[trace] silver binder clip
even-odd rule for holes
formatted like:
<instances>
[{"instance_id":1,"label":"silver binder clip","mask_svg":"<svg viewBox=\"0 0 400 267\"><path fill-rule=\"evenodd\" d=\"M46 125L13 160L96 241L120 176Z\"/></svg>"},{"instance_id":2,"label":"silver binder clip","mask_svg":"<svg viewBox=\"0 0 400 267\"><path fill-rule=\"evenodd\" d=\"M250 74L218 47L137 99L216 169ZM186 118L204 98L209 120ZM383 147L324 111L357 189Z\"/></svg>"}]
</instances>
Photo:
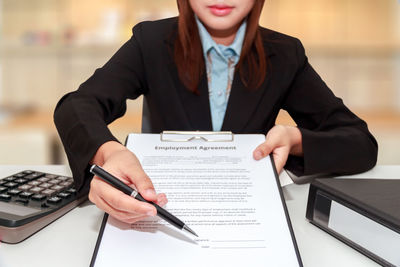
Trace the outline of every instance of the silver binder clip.
<instances>
[{"instance_id":1,"label":"silver binder clip","mask_svg":"<svg viewBox=\"0 0 400 267\"><path fill-rule=\"evenodd\" d=\"M160 135L160 140L163 142L188 142L196 140L201 140L207 142L232 142L234 139L234 134L229 131L211 132L213 131L163 131Z\"/></svg>"}]
</instances>

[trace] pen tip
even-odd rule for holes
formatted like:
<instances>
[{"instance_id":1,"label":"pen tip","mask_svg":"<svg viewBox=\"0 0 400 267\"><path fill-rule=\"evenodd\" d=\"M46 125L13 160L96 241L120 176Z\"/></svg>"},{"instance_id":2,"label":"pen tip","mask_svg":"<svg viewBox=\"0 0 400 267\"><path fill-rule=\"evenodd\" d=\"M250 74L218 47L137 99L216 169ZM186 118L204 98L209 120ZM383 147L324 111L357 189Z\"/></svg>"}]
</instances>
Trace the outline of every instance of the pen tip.
<instances>
[{"instance_id":1,"label":"pen tip","mask_svg":"<svg viewBox=\"0 0 400 267\"><path fill-rule=\"evenodd\" d=\"M199 236L191 229L186 225L184 225L183 230L184 230L192 234L193 236L194 234L197 238Z\"/></svg>"}]
</instances>

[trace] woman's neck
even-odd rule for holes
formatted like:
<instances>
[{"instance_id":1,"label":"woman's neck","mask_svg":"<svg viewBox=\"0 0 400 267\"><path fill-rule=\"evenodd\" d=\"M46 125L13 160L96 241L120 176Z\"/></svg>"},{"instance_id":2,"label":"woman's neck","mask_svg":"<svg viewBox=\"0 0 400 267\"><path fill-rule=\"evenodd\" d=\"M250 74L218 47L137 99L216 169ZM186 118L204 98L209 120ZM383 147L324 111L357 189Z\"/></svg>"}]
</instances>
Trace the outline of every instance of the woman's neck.
<instances>
[{"instance_id":1,"label":"woman's neck","mask_svg":"<svg viewBox=\"0 0 400 267\"><path fill-rule=\"evenodd\" d=\"M236 34L240 26L241 25L237 25L227 30L214 30L208 27L206 27L207 30L214 41L218 44L224 45L227 46L233 43L234 40L236 36Z\"/></svg>"}]
</instances>

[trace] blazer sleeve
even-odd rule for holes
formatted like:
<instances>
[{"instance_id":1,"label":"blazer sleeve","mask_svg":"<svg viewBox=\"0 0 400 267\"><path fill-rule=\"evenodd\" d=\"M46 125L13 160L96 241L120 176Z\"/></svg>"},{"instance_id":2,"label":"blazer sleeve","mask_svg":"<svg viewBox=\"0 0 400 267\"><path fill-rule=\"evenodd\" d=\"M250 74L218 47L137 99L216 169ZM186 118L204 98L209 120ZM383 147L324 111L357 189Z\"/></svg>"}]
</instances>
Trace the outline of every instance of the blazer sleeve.
<instances>
[{"instance_id":1,"label":"blazer sleeve","mask_svg":"<svg viewBox=\"0 0 400 267\"><path fill-rule=\"evenodd\" d=\"M94 74L75 91L67 94L61 98L55 109L54 116L54 121L65 150L77 189L81 189L86 184L88 184L92 176L88 171L89 163L100 146L104 143L111 140L118 141L109 130L107 125L123 115L126 110L126 100L136 98L146 90L142 55L138 39L140 36L140 23L133 28L133 35L130 40L125 43L102 68L97 69Z\"/></svg>"},{"instance_id":2,"label":"blazer sleeve","mask_svg":"<svg viewBox=\"0 0 400 267\"><path fill-rule=\"evenodd\" d=\"M295 39L296 45L298 69L285 98L283 107L292 117L301 131L304 157L301 158L290 156L285 167L298 175L304 175L320 173L348 174L366 171L376 165L378 146L376 140L369 131L366 123L355 115L346 107L341 99L335 96L308 62L303 46L299 40Z\"/></svg>"}]
</instances>

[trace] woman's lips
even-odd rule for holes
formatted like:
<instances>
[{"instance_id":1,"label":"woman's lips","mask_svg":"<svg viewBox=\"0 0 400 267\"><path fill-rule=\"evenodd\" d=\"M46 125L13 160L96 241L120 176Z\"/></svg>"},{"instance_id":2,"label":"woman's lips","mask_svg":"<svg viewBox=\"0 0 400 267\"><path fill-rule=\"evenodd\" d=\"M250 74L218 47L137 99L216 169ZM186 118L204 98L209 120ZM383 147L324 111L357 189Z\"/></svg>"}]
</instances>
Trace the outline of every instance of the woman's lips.
<instances>
[{"instance_id":1,"label":"woman's lips","mask_svg":"<svg viewBox=\"0 0 400 267\"><path fill-rule=\"evenodd\" d=\"M230 14L233 9L233 7L232 6L222 5L211 5L213 6L208 6L208 7L213 15L220 16L225 16L229 14Z\"/></svg>"}]
</instances>

